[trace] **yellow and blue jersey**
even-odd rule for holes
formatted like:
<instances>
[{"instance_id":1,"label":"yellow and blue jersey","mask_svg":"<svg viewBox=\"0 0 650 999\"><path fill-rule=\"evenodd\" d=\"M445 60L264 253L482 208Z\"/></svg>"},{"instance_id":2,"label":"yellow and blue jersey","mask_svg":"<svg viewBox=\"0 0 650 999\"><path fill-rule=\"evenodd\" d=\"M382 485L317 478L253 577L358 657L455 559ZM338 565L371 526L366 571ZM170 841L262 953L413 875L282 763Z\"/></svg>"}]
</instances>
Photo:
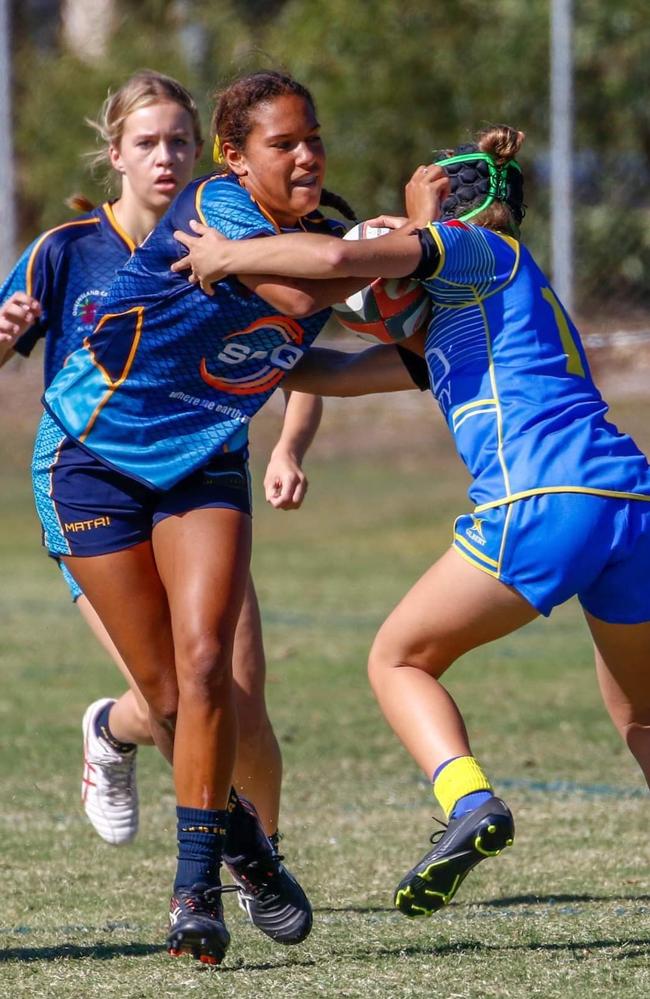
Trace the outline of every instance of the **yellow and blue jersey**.
<instances>
[{"instance_id":1,"label":"yellow and blue jersey","mask_svg":"<svg viewBox=\"0 0 650 999\"><path fill-rule=\"evenodd\" d=\"M179 195L157 227L118 273L93 331L84 338L84 347L73 354L46 394L45 405L62 429L105 463L156 489L168 489L218 454L246 447L250 420L309 347L329 317L328 309L300 321L283 315L233 277L217 284L212 297L188 282L186 274L174 274L169 267L186 252L172 235L177 228L190 232L189 221L197 218L231 238L251 238L280 232L272 218L250 196L233 175L212 175L195 180ZM301 229L342 235L344 227L316 212L300 220Z\"/></svg>"},{"instance_id":2,"label":"yellow and blue jersey","mask_svg":"<svg viewBox=\"0 0 650 999\"><path fill-rule=\"evenodd\" d=\"M432 313L427 333L425 352L432 388L461 456L473 478L470 493L477 512L541 493L568 492L650 499L650 470L646 459L630 437L618 431L606 418L607 408L592 379L578 332L545 277L525 247L510 237L466 222L431 223L421 239L438 262L432 275L421 279L432 300Z\"/></svg>"},{"instance_id":3,"label":"yellow and blue jersey","mask_svg":"<svg viewBox=\"0 0 650 999\"><path fill-rule=\"evenodd\" d=\"M38 321L15 342L14 351L27 357L40 337L45 339L44 362L44 380L47 387L65 363L68 356L80 347L84 338L94 327L99 309L118 268L126 262L135 248L134 243L117 223L110 204L106 204L45 232L28 246L0 288L0 303L4 303L14 292L26 292L38 299L42 307L42 314Z\"/></svg>"}]
</instances>

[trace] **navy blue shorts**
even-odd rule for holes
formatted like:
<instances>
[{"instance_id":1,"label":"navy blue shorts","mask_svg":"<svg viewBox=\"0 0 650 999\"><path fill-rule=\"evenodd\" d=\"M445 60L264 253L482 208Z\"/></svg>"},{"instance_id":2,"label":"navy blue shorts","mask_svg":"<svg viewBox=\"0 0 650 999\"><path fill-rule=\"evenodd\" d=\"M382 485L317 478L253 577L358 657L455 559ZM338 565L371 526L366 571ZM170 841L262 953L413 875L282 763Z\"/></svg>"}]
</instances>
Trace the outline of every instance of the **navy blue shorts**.
<instances>
[{"instance_id":1,"label":"navy blue shorts","mask_svg":"<svg viewBox=\"0 0 650 999\"><path fill-rule=\"evenodd\" d=\"M106 465L66 435L46 414L41 424L34 452L33 479L36 507L43 529L43 543L52 555L94 556L119 551L150 539L154 525L166 518L202 508L227 508L251 515L250 481L245 450L221 455L165 492L156 490Z\"/></svg>"}]
</instances>

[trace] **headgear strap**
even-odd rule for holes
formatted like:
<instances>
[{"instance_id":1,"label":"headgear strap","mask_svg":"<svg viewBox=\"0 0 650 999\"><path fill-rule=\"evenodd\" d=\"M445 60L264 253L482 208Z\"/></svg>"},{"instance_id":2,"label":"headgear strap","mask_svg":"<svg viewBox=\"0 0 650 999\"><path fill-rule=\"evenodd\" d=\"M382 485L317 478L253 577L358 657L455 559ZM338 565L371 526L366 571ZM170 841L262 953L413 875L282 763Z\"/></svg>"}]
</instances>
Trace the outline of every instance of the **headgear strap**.
<instances>
[{"instance_id":1,"label":"headgear strap","mask_svg":"<svg viewBox=\"0 0 650 999\"><path fill-rule=\"evenodd\" d=\"M479 150L476 145L464 145L456 148L451 155L441 155L434 152L435 164L442 167L450 179L451 193L442 205L440 221L455 219L466 221L480 213L496 200L509 206L517 225L521 223L525 213L523 202L523 177L520 165L513 159L500 166L492 154Z\"/></svg>"}]
</instances>

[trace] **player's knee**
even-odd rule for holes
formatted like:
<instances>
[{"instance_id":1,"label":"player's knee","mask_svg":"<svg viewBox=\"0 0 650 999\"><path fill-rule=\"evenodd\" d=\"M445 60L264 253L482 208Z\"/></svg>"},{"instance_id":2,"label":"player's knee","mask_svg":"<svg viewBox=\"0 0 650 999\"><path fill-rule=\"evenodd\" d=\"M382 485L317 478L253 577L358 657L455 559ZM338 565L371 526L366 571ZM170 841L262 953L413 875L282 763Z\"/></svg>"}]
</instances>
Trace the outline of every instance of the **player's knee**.
<instances>
[{"instance_id":1,"label":"player's knee","mask_svg":"<svg viewBox=\"0 0 650 999\"><path fill-rule=\"evenodd\" d=\"M178 707L178 691L175 684L166 686L161 685L154 690L147 691L145 695L147 699L148 709L146 720L143 713L143 723L150 729L150 719L149 712L155 722L169 732L173 733L175 729Z\"/></svg>"},{"instance_id":2,"label":"player's knee","mask_svg":"<svg viewBox=\"0 0 650 999\"><path fill-rule=\"evenodd\" d=\"M370 651L368 665L368 675L373 690L377 691L391 672L405 668L419 669L437 678L451 665L455 657L442 645L431 642L421 646L407 640L391 626L390 621L379 630Z\"/></svg>"},{"instance_id":3,"label":"player's knee","mask_svg":"<svg viewBox=\"0 0 650 999\"><path fill-rule=\"evenodd\" d=\"M183 648L178 651L177 672L180 695L184 698L209 703L217 701L230 692L232 677L230 645L217 637L205 635L196 637Z\"/></svg>"}]
</instances>

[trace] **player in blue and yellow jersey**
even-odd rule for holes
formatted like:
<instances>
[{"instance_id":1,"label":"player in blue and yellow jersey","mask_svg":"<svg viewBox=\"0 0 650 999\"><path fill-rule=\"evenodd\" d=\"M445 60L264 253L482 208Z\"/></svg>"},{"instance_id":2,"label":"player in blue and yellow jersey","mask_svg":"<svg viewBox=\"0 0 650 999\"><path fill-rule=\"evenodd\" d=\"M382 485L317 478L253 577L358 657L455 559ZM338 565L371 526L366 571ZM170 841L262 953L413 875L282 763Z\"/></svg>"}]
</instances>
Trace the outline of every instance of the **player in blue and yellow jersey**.
<instances>
[{"instance_id":1,"label":"player in blue and yellow jersey","mask_svg":"<svg viewBox=\"0 0 650 999\"><path fill-rule=\"evenodd\" d=\"M313 240L303 235L270 239L261 254L255 246L225 241L201 226L196 237L181 237L190 253L179 267L191 266L193 279L205 285L235 270L276 272L302 278L342 278L352 275L418 278L430 296L432 311L427 331L408 342L423 354L431 387L472 479L473 512L455 520L452 548L419 580L381 627L370 654L369 676L386 718L431 781L449 821L443 836L398 884L394 902L406 916L428 915L450 901L469 869L513 842L513 817L472 754L462 715L439 678L462 653L512 632L577 594L595 644L597 677L610 717L650 783L650 577L650 467L635 442L607 421L607 407L592 380L577 329L518 235L524 212L522 172L515 158L524 135L503 125L482 132L475 143L444 153L434 164L418 168L407 188L407 219L402 228L380 239L361 241ZM356 357L307 358L292 384L322 394L356 395L390 348L377 347Z\"/></svg>"},{"instance_id":2,"label":"player in blue and yellow jersey","mask_svg":"<svg viewBox=\"0 0 650 999\"><path fill-rule=\"evenodd\" d=\"M96 127L103 144L97 160L105 161L121 179L117 198L74 219L43 234L28 247L0 291L0 354L5 361L14 353L28 355L39 338L44 338L46 388L92 330L112 279L189 180L202 143L199 116L191 95L178 82L148 69L134 75L107 99ZM77 605L133 687L115 702L105 697L90 705L84 717L84 773L82 795L85 811L99 834L113 845L127 842L137 833L138 805L135 772L136 744L152 743L148 707L92 605L70 573L64 570ZM235 636L233 662L239 729L234 785L254 801L267 834L277 832L282 770L281 752L264 704L265 668L260 616L253 583L249 577ZM289 395L283 428L265 475L266 498L277 508L292 509L301 505L307 485L300 463L319 423L321 400L295 393ZM257 824L247 812L240 816L249 839ZM266 866L271 849L260 831L261 859ZM260 860L260 850L247 849L248 861Z\"/></svg>"},{"instance_id":3,"label":"player in blue and yellow jersey","mask_svg":"<svg viewBox=\"0 0 650 999\"><path fill-rule=\"evenodd\" d=\"M310 346L328 317L327 306L360 282L300 283L238 275L208 296L169 269L183 251L173 232L198 216L228 235L261 243L282 230L337 234L343 228L318 212L319 202L334 198L322 190L325 156L312 97L299 83L279 73L254 73L235 82L221 95L215 113L216 151L226 170L191 183L116 278L94 328L49 387L34 459L35 494L49 549L73 571L127 662L148 702L157 745L173 759L178 808L178 866L170 909L169 952L190 954L209 963L219 963L230 941L222 914L220 867L223 858L240 890L240 898L254 923L279 943L299 943L312 927L309 903L273 848L262 861L249 856L261 847L253 824L247 840L230 790L238 719L233 709L231 659L234 630L248 579L251 533L246 430L251 419Z\"/></svg>"}]
</instances>

